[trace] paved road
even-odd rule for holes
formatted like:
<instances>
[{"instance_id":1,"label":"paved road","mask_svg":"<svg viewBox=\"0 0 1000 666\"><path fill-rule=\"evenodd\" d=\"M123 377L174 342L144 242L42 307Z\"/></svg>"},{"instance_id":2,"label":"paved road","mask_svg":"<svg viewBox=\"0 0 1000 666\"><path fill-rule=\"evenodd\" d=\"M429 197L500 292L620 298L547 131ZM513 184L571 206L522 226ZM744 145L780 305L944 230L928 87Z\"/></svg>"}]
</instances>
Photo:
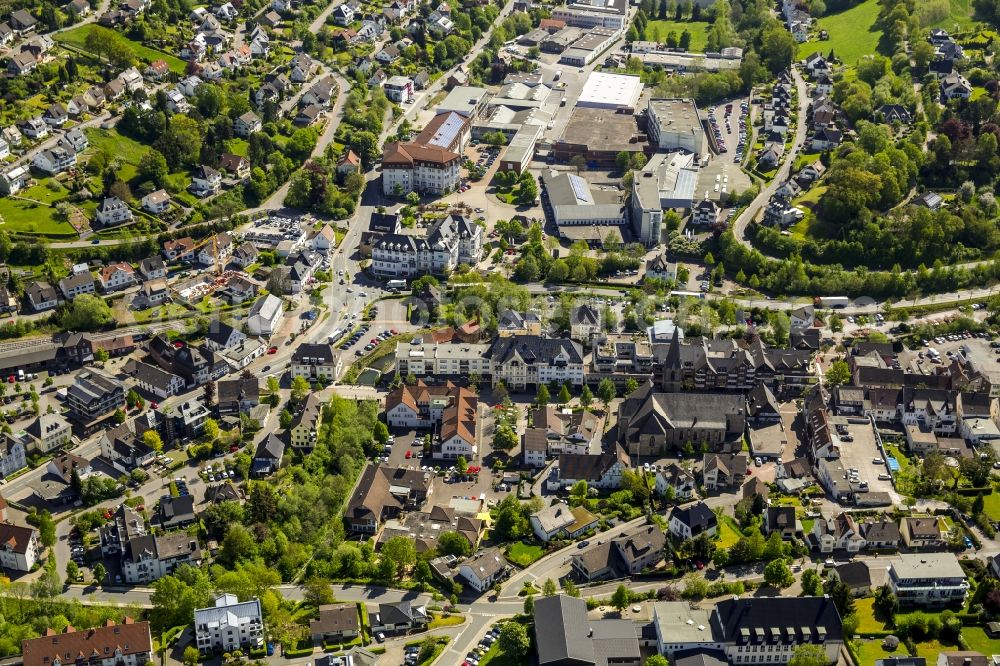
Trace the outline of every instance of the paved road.
<instances>
[{"instance_id":1,"label":"paved road","mask_svg":"<svg viewBox=\"0 0 1000 666\"><path fill-rule=\"evenodd\" d=\"M808 93L805 81L797 68L792 67L791 72L796 88L798 105L797 122L795 136L785 159L770 184L761 190L757 197L738 215L733 224L733 232L738 241L748 247L752 247L745 235L748 227L770 200L776 190L786 181L805 140L807 124L807 112L810 99ZM748 150L753 145L748 144Z\"/></svg>"}]
</instances>

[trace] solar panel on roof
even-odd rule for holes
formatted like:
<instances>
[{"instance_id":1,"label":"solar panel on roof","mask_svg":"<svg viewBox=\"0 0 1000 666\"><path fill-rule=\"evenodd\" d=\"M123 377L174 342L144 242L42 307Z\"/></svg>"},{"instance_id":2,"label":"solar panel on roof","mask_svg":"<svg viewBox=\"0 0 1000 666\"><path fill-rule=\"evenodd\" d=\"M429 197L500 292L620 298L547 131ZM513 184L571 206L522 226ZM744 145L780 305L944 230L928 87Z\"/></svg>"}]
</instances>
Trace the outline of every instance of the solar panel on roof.
<instances>
[{"instance_id":1,"label":"solar panel on roof","mask_svg":"<svg viewBox=\"0 0 1000 666\"><path fill-rule=\"evenodd\" d=\"M578 176L569 173L569 181L576 197L578 201L585 202L589 200L589 189L586 182Z\"/></svg>"}]
</instances>

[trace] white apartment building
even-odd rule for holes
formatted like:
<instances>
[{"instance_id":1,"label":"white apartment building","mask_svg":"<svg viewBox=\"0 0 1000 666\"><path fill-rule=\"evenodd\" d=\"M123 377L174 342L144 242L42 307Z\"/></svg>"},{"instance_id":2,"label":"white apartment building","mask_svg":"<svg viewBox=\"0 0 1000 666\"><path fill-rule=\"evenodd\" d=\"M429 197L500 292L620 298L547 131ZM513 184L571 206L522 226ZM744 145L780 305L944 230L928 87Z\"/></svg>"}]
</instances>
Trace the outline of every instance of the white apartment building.
<instances>
[{"instance_id":1,"label":"white apartment building","mask_svg":"<svg viewBox=\"0 0 1000 666\"><path fill-rule=\"evenodd\" d=\"M214 607L199 609L194 611L194 623L197 648L203 655L214 651L229 652L242 648L259 648L263 646L263 636L264 632L260 600L255 598L241 603L235 595L225 594L216 597Z\"/></svg>"},{"instance_id":2,"label":"white apartment building","mask_svg":"<svg viewBox=\"0 0 1000 666\"><path fill-rule=\"evenodd\" d=\"M415 344L400 342L396 350L396 362L401 376L412 374L418 377L427 376L468 376L474 374L485 377L491 374L490 360L487 356L490 344L442 343L444 344L431 343Z\"/></svg>"},{"instance_id":3,"label":"white apartment building","mask_svg":"<svg viewBox=\"0 0 1000 666\"><path fill-rule=\"evenodd\" d=\"M902 606L942 607L963 602L970 588L966 575L953 553L914 553L898 555L898 560L890 565L888 583Z\"/></svg>"},{"instance_id":4,"label":"white apartment building","mask_svg":"<svg viewBox=\"0 0 1000 666\"><path fill-rule=\"evenodd\" d=\"M696 104L693 99L681 98L671 99L649 99L647 106L648 129L651 142L662 150L681 150L701 155L705 154L706 136Z\"/></svg>"},{"instance_id":5,"label":"white apartment building","mask_svg":"<svg viewBox=\"0 0 1000 666\"><path fill-rule=\"evenodd\" d=\"M26 572L31 570L38 558L40 547L37 530L31 527L15 525L8 522L1 522L0 527L0 565L1 569Z\"/></svg>"},{"instance_id":6,"label":"white apartment building","mask_svg":"<svg viewBox=\"0 0 1000 666\"><path fill-rule=\"evenodd\" d=\"M482 258L483 244L483 228L462 215L451 215L438 221L424 238L401 234L386 234L372 245L372 269L375 274L385 278L411 277L426 274L444 274L450 272L462 263L474 266Z\"/></svg>"}]
</instances>

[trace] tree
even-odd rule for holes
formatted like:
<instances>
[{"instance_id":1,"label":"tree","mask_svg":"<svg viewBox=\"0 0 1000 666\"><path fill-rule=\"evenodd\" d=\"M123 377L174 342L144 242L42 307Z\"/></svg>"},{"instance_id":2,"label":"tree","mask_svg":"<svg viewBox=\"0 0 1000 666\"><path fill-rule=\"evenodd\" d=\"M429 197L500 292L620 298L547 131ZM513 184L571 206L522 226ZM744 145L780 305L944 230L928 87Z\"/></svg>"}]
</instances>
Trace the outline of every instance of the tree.
<instances>
[{"instance_id":1,"label":"tree","mask_svg":"<svg viewBox=\"0 0 1000 666\"><path fill-rule=\"evenodd\" d=\"M156 150L151 149L141 157L137 169L137 176L140 181L150 181L156 188L161 188L165 186L169 173L169 168L163 154Z\"/></svg>"},{"instance_id":2,"label":"tree","mask_svg":"<svg viewBox=\"0 0 1000 666\"><path fill-rule=\"evenodd\" d=\"M436 638L433 636L428 636L421 642L418 657L418 663L424 663L428 661L433 657L436 650L437 644Z\"/></svg>"},{"instance_id":3,"label":"tree","mask_svg":"<svg viewBox=\"0 0 1000 666\"><path fill-rule=\"evenodd\" d=\"M771 561L765 566L764 573L764 581L769 585L782 589L791 585L794 581L794 577L786 562L782 559L776 559Z\"/></svg>"},{"instance_id":4,"label":"tree","mask_svg":"<svg viewBox=\"0 0 1000 666\"><path fill-rule=\"evenodd\" d=\"M60 318L60 324L63 329L69 331L94 331L109 324L114 320L110 308L102 298L89 294L81 294L73 299L71 303L64 309Z\"/></svg>"},{"instance_id":5,"label":"tree","mask_svg":"<svg viewBox=\"0 0 1000 666\"><path fill-rule=\"evenodd\" d=\"M557 591L557 587L555 581L548 577L545 581L543 585L543 596L548 597L554 596Z\"/></svg>"},{"instance_id":6,"label":"tree","mask_svg":"<svg viewBox=\"0 0 1000 666\"><path fill-rule=\"evenodd\" d=\"M328 582L324 579L318 576L312 576L307 578L304 584L304 598L305 602L318 607L325 604L331 604L335 602L334 594Z\"/></svg>"},{"instance_id":7,"label":"tree","mask_svg":"<svg viewBox=\"0 0 1000 666\"><path fill-rule=\"evenodd\" d=\"M614 383L611 380L606 378L599 382L597 394L604 405L606 411L609 406L610 404L616 397L617 393Z\"/></svg>"},{"instance_id":8,"label":"tree","mask_svg":"<svg viewBox=\"0 0 1000 666\"><path fill-rule=\"evenodd\" d=\"M292 380L291 389L291 398L292 402L298 404L310 393L311 388L307 379L302 376L297 376Z\"/></svg>"},{"instance_id":9,"label":"tree","mask_svg":"<svg viewBox=\"0 0 1000 666\"><path fill-rule=\"evenodd\" d=\"M200 662L201 656L199 651L196 647L189 645L183 650L183 663L187 666L194 666Z\"/></svg>"},{"instance_id":10,"label":"tree","mask_svg":"<svg viewBox=\"0 0 1000 666\"><path fill-rule=\"evenodd\" d=\"M526 513L526 507L522 506L515 495L511 494L504 498L497 507L493 532L495 538L501 541L515 541L520 539L530 532L529 522Z\"/></svg>"},{"instance_id":11,"label":"tree","mask_svg":"<svg viewBox=\"0 0 1000 666\"><path fill-rule=\"evenodd\" d=\"M585 156L581 155L576 155L570 159L570 165L575 168L576 172L578 174L587 168L587 161Z\"/></svg>"},{"instance_id":12,"label":"tree","mask_svg":"<svg viewBox=\"0 0 1000 666\"><path fill-rule=\"evenodd\" d=\"M560 405L566 405L571 399L571 395L568 386L565 384L563 384L557 397L557 400Z\"/></svg>"},{"instance_id":13,"label":"tree","mask_svg":"<svg viewBox=\"0 0 1000 666\"><path fill-rule=\"evenodd\" d=\"M211 418L207 418L204 423L204 433L205 439L209 442L213 442L219 438L221 431L217 421Z\"/></svg>"},{"instance_id":14,"label":"tree","mask_svg":"<svg viewBox=\"0 0 1000 666\"><path fill-rule=\"evenodd\" d=\"M530 641L525 626L519 622L507 621L501 629L498 641L500 648L506 656L515 660L523 659L527 655L530 645Z\"/></svg>"},{"instance_id":15,"label":"tree","mask_svg":"<svg viewBox=\"0 0 1000 666\"><path fill-rule=\"evenodd\" d=\"M493 441L493 448L505 451L508 451L513 448L518 444L518 438L516 433L510 425L503 423L497 427Z\"/></svg>"},{"instance_id":16,"label":"tree","mask_svg":"<svg viewBox=\"0 0 1000 666\"><path fill-rule=\"evenodd\" d=\"M585 384L581 392L580 399L580 403L582 407L586 410L588 410L593 401L593 394L589 386L590 385Z\"/></svg>"},{"instance_id":17,"label":"tree","mask_svg":"<svg viewBox=\"0 0 1000 666\"><path fill-rule=\"evenodd\" d=\"M833 601L842 618L854 613L855 609L853 594L848 586L841 581L831 579L827 581L825 588L826 592Z\"/></svg>"},{"instance_id":18,"label":"tree","mask_svg":"<svg viewBox=\"0 0 1000 666\"><path fill-rule=\"evenodd\" d=\"M525 171L521 176L519 183L518 194L517 199L519 204L529 205L533 203L538 195L538 188L537 183L534 177L529 171Z\"/></svg>"},{"instance_id":19,"label":"tree","mask_svg":"<svg viewBox=\"0 0 1000 666\"><path fill-rule=\"evenodd\" d=\"M764 64L772 74L777 74L791 65L797 46L790 32L783 26L778 23L764 30L761 39L762 43L759 52L764 57Z\"/></svg>"},{"instance_id":20,"label":"tree","mask_svg":"<svg viewBox=\"0 0 1000 666\"><path fill-rule=\"evenodd\" d=\"M93 569L94 581L95 585L102 586L105 579L107 575L107 570L103 563L99 562Z\"/></svg>"},{"instance_id":21,"label":"tree","mask_svg":"<svg viewBox=\"0 0 1000 666\"><path fill-rule=\"evenodd\" d=\"M416 560L416 553L415 544L412 540L402 537L393 537L386 542L381 551L381 556L383 560L387 560L392 563L396 578L401 578L406 568L414 564Z\"/></svg>"},{"instance_id":22,"label":"tree","mask_svg":"<svg viewBox=\"0 0 1000 666\"><path fill-rule=\"evenodd\" d=\"M666 658L667 657L657 654L649 657L645 662L645 666L670 666Z\"/></svg>"},{"instance_id":23,"label":"tree","mask_svg":"<svg viewBox=\"0 0 1000 666\"><path fill-rule=\"evenodd\" d=\"M472 549L468 539L463 536L459 533L454 531L447 531L440 534L437 545L438 552L442 555L453 555L457 557L469 556Z\"/></svg>"},{"instance_id":24,"label":"tree","mask_svg":"<svg viewBox=\"0 0 1000 666\"><path fill-rule=\"evenodd\" d=\"M692 36L691 32L686 28L682 33L679 40L679 47L683 50L687 51L690 47Z\"/></svg>"},{"instance_id":25,"label":"tree","mask_svg":"<svg viewBox=\"0 0 1000 666\"><path fill-rule=\"evenodd\" d=\"M66 570L66 575L67 583L75 582L79 572L78 564L71 560L67 562L65 572Z\"/></svg>"},{"instance_id":26,"label":"tree","mask_svg":"<svg viewBox=\"0 0 1000 666\"><path fill-rule=\"evenodd\" d=\"M550 394L546 385L542 383L539 383L535 401L536 405L541 406L547 406L550 400Z\"/></svg>"},{"instance_id":27,"label":"tree","mask_svg":"<svg viewBox=\"0 0 1000 666\"><path fill-rule=\"evenodd\" d=\"M791 658L788 662L788 666L827 666L830 662L823 647L815 644L803 644L796 647Z\"/></svg>"},{"instance_id":28,"label":"tree","mask_svg":"<svg viewBox=\"0 0 1000 666\"><path fill-rule=\"evenodd\" d=\"M635 392L638 388L638 383L635 379L630 377L626 381L624 388L624 395L627 396Z\"/></svg>"},{"instance_id":29,"label":"tree","mask_svg":"<svg viewBox=\"0 0 1000 666\"><path fill-rule=\"evenodd\" d=\"M838 359L832 363L826 373L826 380L828 385L832 386L847 385L851 380L851 376L848 364L843 359Z\"/></svg>"},{"instance_id":30,"label":"tree","mask_svg":"<svg viewBox=\"0 0 1000 666\"><path fill-rule=\"evenodd\" d=\"M568 596L577 598L580 596L580 592L576 585L572 581L567 578L563 584L563 589L564 593Z\"/></svg>"},{"instance_id":31,"label":"tree","mask_svg":"<svg viewBox=\"0 0 1000 666\"><path fill-rule=\"evenodd\" d=\"M164 444L159 434L154 430L147 430L141 435L142 442L148 447L158 453L162 452Z\"/></svg>"},{"instance_id":32,"label":"tree","mask_svg":"<svg viewBox=\"0 0 1000 666\"><path fill-rule=\"evenodd\" d=\"M803 573L801 579L801 585L804 594L808 596L818 596L820 593L822 584L818 573L813 569L806 569Z\"/></svg>"},{"instance_id":33,"label":"tree","mask_svg":"<svg viewBox=\"0 0 1000 666\"><path fill-rule=\"evenodd\" d=\"M894 623L899 606L898 600L888 585L882 585L877 590L874 602L874 609L884 621L890 624Z\"/></svg>"},{"instance_id":34,"label":"tree","mask_svg":"<svg viewBox=\"0 0 1000 666\"><path fill-rule=\"evenodd\" d=\"M627 608L630 602L630 594L627 587L623 584L620 584L613 594L610 601L612 607L614 607L620 613L626 608Z\"/></svg>"},{"instance_id":35,"label":"tree","mask_svg":"<svg viewBox=\"0 0 1000 666\"><path fill-rule=\"evenodd\" d=\"M530 593L525 596L523 604L523 614L527 616L533 616L534 610L534 596Z\"/></svg>"}]
</instances>

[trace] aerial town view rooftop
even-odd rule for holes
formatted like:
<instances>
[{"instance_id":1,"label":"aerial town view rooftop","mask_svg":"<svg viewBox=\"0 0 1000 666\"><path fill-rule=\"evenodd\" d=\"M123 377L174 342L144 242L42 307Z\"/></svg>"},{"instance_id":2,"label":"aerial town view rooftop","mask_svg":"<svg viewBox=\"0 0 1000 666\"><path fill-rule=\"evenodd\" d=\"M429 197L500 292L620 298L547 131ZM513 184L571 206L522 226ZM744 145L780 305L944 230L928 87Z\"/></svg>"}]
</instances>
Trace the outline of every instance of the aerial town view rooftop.
<instances>
[{"instance_id":1,"label":"aerial town view rooftop","mask_svg":"<svg viewBox=\"0 0 1000 666\"><path fill-rule=\"evenodd\" d=\"M1000 666L1000 210L993 188L1000 177L1000 6L991 0L907 2L896 0L213 0L14 0L0 15L0 385L0 666Z\"/></svg>"}]
</instances>

